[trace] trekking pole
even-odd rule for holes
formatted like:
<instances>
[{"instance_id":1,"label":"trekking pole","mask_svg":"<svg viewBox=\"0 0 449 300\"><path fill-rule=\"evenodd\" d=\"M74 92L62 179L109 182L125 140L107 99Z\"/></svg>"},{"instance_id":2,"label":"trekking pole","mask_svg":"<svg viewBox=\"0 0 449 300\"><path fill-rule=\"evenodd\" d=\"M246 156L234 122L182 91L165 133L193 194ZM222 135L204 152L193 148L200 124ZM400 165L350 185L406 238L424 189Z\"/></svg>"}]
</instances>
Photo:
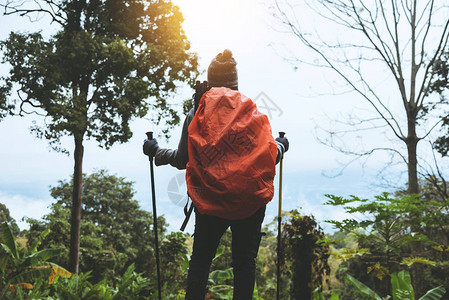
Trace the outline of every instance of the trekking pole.
<instances>
[{"instance_id":1,"label":"trekking pole","mask_svg":"<svg viewBox=\"0 0 449 300\"><path fill-rule=\"evenodd\" d=\"M280 158L279 185L279 197L278 218L278 227L277 248L277 286L276 299L279 300L280 298L280 290L281 276L280 267L281 245L281 231L282 209L282 184L283 162L283 157ZM279 132L279 137L283 138L285 134L285 132Z\"/></svg>"},{"instance_id":2,"label":"trekking pole","mask_svg":"<svg viewBox=\"0 0 449 300\"><path fill-rule=\"evenodd\" d=\"M158 236L157 217L156 206L155 189L154 178L154 174L153 157L149 156L150 166L151 187L152 189L152 198L154 226L155 241L156 261L157 272L158 292L158 299L161 300L161 290L160 269L159 253ZM148 139L153 139L153 131L152 133L151 131L146 133Z\"/></svg>"}]
</instances>

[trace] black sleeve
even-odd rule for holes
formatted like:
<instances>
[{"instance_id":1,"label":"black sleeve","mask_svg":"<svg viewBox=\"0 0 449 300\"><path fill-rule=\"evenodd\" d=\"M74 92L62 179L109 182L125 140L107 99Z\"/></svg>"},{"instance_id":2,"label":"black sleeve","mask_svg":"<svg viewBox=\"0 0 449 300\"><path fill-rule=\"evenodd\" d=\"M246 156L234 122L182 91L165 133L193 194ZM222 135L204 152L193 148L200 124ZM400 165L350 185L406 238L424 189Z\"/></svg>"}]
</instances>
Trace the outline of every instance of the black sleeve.
<instances>
[{"instance_id":1,"label":"black sleeve","mask_svg":"<svg viewBox=\"0 0 449 300\"><path fill-rule=\"evenodd\" d=\"M156 153L155 158L155 162L156 166L165 165L169 164L174 167L181 170L186 168L186 165L188 161L188 128L194 116L194 112L192 108L189 112L184 122L182 130L182 134L178 145L178 149L173 149L159 148Z\"/></svg>"}]
</instances>

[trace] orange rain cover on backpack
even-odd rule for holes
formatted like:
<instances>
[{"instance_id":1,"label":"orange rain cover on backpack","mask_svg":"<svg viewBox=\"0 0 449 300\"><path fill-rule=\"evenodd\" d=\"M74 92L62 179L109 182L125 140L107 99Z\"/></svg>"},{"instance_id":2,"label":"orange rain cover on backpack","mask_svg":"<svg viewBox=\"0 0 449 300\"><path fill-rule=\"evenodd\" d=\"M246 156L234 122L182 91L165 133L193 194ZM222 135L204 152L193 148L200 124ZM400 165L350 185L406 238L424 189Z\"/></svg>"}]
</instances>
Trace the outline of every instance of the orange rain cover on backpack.
<instances>
[{"instance_id":1,"label":"orange rain cover on backpack","mask_svg":"<svg viewBox=\"0 0 449 300\"><path fill-rule=\"evenodd\" d=\"M259 112L252 100L237 91L226 88L213 88L207 92L202 97L195 115L188 128L188 146L189 160L187 164L186 177L188 193L194 204L201 214L213 215L230 220L242 219L250 216L273 198L274 190L275 163L277 152L277 148L267 116Z\"/></svg>"}]
</instances>

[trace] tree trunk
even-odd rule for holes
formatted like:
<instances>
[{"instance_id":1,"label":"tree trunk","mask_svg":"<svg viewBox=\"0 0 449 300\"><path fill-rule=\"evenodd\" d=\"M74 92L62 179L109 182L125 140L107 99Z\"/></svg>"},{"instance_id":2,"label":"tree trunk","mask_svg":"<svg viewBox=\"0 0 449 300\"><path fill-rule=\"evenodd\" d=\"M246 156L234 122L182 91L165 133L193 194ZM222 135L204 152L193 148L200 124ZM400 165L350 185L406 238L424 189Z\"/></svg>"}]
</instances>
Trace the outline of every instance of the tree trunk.
<instances>
[{"instance_id":1,"label":"tree trunk","mask_svg":"<svg viewBox=\"0 0 449 300\"><path fill-rule=\"evenodd\" d=\"M417 171L417 141L411 141L407 143L408 155L408 194L417 194L419 193L419 189Z\"/></svg>"},{"instance_id":2,"label":"tree trunk","mask_svg":"<svg viewBox=\"0 0 449 300\"><path fill-rule=\"evenodd\" d=\"M81 205L82 207L82 176L83 146L83 136L79 137L75 134L74 168L73 181L72 206L71 219L70 247L69 260L69 270L73 273L78 273L79 269L79 261L80 239Z\"/></svg>"},{"instance_id":3,"label":"tree trunk","mask_svg":"<svg viewBox=\"0 0 449 300\"><path fill-rule=\"evenodd\" d=\"M313 259L309 254L314 250L306 248L307 253L302 253L305 255L301 255L302 259L300 260L295 260L293 274L292 295L292 299L296 300L307 299L311 299L312 295L311 285L312 281L312 269ZM297 251L297 255L303 251Z\"/></svg>"},{"instance_id":4,"label":"tree trunk","mask_svg":"<svg viewBox=\"0 0 449 300\"><path fill-rule=\"evenodd\" d=\"M417 114L416 109L407 109L408 129L408 135L405 141L407 147L408 155L408 194L418 194L419 192L418 176L417 171L417 145L419 140L416 133L416 116Z\"/></svg>"},{"instance_id":5,"label":"tree trunk","mask_svg":"<svg viewBox=\"0 0 449 300\"><path fill-rule=\"evenodd\" d=\"M408 187L407 194L418 194L419 192L418 176L417 171L417 145L419 141L416 132L416 117L417 113L415 108L410 108L411 104L407 108L408 130L408 135L405 141L407 146L408 156ZM414 290L415 298L416 299L423 295L423 267L418 264L414 264L411 268L411 281ZM421 246L416 244L412 244L411 249L412 255L416 255L421 251ZM419 226L414 226L410 229L414 232L420 232Z\"/></svg>"}]
</instances>

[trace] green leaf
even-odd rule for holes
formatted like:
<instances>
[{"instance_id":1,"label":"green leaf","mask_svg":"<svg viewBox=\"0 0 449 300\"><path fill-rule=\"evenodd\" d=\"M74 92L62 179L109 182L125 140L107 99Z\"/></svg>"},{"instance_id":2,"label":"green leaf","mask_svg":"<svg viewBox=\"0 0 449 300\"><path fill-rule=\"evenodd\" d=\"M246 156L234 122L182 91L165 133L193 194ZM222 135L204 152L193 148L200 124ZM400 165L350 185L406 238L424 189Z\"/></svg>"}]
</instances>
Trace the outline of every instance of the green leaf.
<instances>
[{"instance_id":1,"label":"green leaf","mask_svg":"<svg viewBox=\"0 0 449 300\"><path fill-rule=\"evenodd\" d=\"M361 295L370 298L368 299L381 300L383 299L376 293L367 286L350 275L349 274L345 276L346 281L347 281L353 285Z\"/></svg>"},{"instance_id":2,"label":"green leaf","mask_svg":"<svg viewBox=\"0 0 449 300\"><path fill-rule=\"evenodd\" d=\"M414 264L419 263L427 265L434 266L436 265L436 262L435 262L423 257L404 257L401 263L402 265L406 265L409 267L410 267Z\"/></svg>"},{"instance_id":3,"label":"green leaf","mask_svg":"<svg viewBox=\"0 0 449 300\"><path fill-rule=\"evenodd\" d=\"M223 245L221 245L217 250L216 254L213 260L214 260L220 257L225 251L225 246Z\"/></svg>"},{"instance_id":4,"label":"green leaf","mask_svg":"<svg viewBox=\"0 0 449 300\"><path fill-rule=\"evenodd\" d=\"M48 228L42 232L34 242L31 246L29 251L33 253L37 251L37 249L41 244L44 238L49 234L51 230Z\"/></svg>"},{"instance_id":5,"label":"green leaf","mask_svg":"<svg viewBox=\"0 0 449 300\"><path fill-rule=\"evenodd\" d=\"M40 251L34 253L25 258L25 260L23 264L25 267L32 267L38 265L40 261L41 262L47 261L49 259L56 256L60 255L62 251L61 249L54 249L50 248L48 249L44 249Z\"/></svg>"},{"instance_id":6,"label":"green leaf","mask_svg":"<svg viewBox=\"0 0 449 300\"><path fill-rule=\"evenodd\" d=\"M321 287L319 287L315 289L313 293L313 300L324 300L324 296L321 290Z\"/></svg>"},{"instance_id":7,"label":"green leaf","mask_svg":"<svg viewBox=\"0 0 449 300\"><path fill-rule=\"evenodd\" d=\"M332 296L328 299L331 300L339 300L339 295L336 293L334 292L330 295Z\"/></svg>"},{"instance_id":8,"label":"green leaf","mask_svg":"<svg viewBox=\"0 0 449 300\"><path fill-rule=\"evenodd\" d=\"M40 268L34 268L30 270L21 273L11 278L10 283L12 284L25 283L23 282L29 283L41 278L48 278L50 274L51 270L51 266L44 266Z\"/></svg>"},{"instance_id":9,"label":"green leaf","mask_svg":"<svg viewBox=\"0 0 449 300\"><path fill-rule=\"evenodd\" d=\"M19 259L18 248L17 250L15 239L8 224L5 221L1 226L2 237L3 243L9 249L11 254L13 255L15 259Z\"/></svg>"},{"instance_id":10,"label":"green leaf","mask_svg":"<svg viewBox=\"0 0 449 300\"><path fill-rule=\"evenodd\" d=\"M234 277L232 268L229 268L225 270L216 270L210 273L209 279L216 283L229 279L231 279Z\"/></svg>"},{"instance_id":11,"label":"green leaf","mask_svg":"<svg viewBox=\"0 0 449 300\"><path fill-rule=\"evenodd\" d=\"M4 273L8 262L8 257L6 256L2 256L4 257L0 257L0 272L3 273Z\"/></svg>"},{"instance_id":12,"label":"green leaf","mask_svg":"<svg viewBox=\"0 0 449 300\"><path fill-rule=\"evenodd\" d=\"M391 280L392 288L393 300L403 300L407 299L414 300L414 293L413 288L411 284L411 280L409 272L406 271L402 271L397 274L395 273L391 274Z\"/></svg>"},{"instance_id":13,"label":"green leaf","mask_svg":"<svg viewBox=\"0 0 449 300\"><path fill-rule=\"evenodd\" d=\"M446 292L445 288L443 286L439 286L435 288L428 291L425 295L418 299L421 300L437 300L442 298L442 297Z\"/></svg>"},{"instance_id":14,"label":"green leaf","mask_svg":"<svg viewBox=\"0 0 449 300\"><path fill-rule=\"evenodd\" d=\"M213 299L221 299L226 300L231 298L229 297L232 297L233 286L229 285L215 285L217 286L212 286L210 289L211 292L215 294L214 296L215 298Z\"/></svg>"}]
</instances>

